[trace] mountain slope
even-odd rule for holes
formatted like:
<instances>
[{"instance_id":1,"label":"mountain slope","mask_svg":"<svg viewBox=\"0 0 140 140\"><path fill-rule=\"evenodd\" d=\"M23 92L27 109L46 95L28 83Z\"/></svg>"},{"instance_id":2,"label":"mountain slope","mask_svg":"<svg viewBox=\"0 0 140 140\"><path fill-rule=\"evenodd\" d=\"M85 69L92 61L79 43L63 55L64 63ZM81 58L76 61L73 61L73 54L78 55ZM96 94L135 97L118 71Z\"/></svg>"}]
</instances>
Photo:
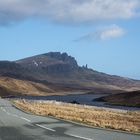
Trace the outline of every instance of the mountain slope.
<instances>
[{"instance_id":1,"label":"mountain slope","mask_svg":"<svg viewBox=\"0 0 140 140\"><path fill-rule=\"evenodd\" d=\"M58 95L69 94L70 91L75 91L75 89L72 89L64 88L60 86L48 84L44 84L36 82L34 82L26 80L22 80L6 77L0 77L0 95L1 97L16 96L26 95L26 96L30 95L28 96L41 96L54 95Z\"/></svg>"},{"instance_id":2,"label":"mountain slope","mask_svg":"<svg viewBox=\"0 0 140 140\"><path fill-rule=\"evenodd\" d=\"M33 82L25 80L18 80L13 78L5 77L0 77L0 96L16 95L44 95L46 94L47 96L47 93L53 93L56 91L52 89L49 86L38 83Z\"/></svg>"},{"instance_id":3,"label":"mountain slope","mask_svg":"<svg viewBox=\"0 0 140 140\"><path fill-rule=\"evenodd\" d=\"M130 79L112 75L110 75L93 70L86 67L79 67L75 59L67 54L67 53L54 52L50 52L50 53L43 54L27 58L13 62L8 62L6 61L0 62L0 75L2 76L6 76L18 79L25 80L29 80L35 82L46 84L50 84L54 86L55 87L56 86L63 89L63 88L80 90L91 90L95 92L122 92L123 90L130 91L136 90L140 90L140 81Z\"/></svg>"}]
</instances>

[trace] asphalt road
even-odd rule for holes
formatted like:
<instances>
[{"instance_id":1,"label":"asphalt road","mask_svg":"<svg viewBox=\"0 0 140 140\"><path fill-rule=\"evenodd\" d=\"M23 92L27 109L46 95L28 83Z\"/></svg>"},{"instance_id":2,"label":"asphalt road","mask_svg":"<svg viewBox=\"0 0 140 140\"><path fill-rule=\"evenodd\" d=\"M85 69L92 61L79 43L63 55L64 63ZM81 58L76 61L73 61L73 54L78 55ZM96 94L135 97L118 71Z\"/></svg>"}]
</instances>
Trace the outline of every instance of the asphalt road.
<instances>
[{"instance_id":1,"label":"asphalt road","mask_svg":"<svg viewBox=\"0 0 140 140\"><path fill-rule=\"evenodd\" d=\"M69 122L56 119L48 117L44 117L28 114L17 109L11 105L9 101L1 99L0 100L0 140L140 140L140 135L137 135L120 132L107 130L102 129L92 128Z\"/></svg>"}]
</instances>

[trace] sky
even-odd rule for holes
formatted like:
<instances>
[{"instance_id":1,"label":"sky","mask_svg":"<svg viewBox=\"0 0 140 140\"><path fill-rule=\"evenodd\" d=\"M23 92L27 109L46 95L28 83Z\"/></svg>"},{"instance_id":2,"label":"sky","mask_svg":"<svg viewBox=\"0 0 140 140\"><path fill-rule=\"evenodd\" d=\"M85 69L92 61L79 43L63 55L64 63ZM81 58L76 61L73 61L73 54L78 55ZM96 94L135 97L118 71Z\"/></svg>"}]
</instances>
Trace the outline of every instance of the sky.
<instances>
[{"instance_id":1,"label":"sky","mask_svg":"<svg viewBox=\"0 0 140 140\"><path fill-rule=\"evenodd\" d=\"M140 62L139 64L140 56L140 0L1 0L0 3L0 60L8 60L12 61L31 56L44 53L50 52L66 52L70 55L76 58L80 66L88 64L88 68L89 67L95 70L114 75L118 75L122 76L136 79L140 79Z\"/></svg>"}]
</instances>

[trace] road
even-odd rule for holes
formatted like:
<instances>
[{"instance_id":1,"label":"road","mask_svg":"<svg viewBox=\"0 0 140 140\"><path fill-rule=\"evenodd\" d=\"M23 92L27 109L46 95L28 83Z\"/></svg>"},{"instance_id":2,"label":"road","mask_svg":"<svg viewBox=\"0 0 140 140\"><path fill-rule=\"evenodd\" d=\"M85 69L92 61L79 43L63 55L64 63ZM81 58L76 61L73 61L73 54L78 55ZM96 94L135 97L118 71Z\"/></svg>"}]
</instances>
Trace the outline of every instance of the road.
<instances>
[{"instance_id":1,"label":"road","mask_svg":"<svg viewBox=\"0 0 140 140\"><path fill-rule=\"evenodd\" d=\"M94 128L87 127L82 125L70 122L60 120L49 117L36 116L36 115L29 114L19 110L13 106L12 106L10 102L6 100L0 99L0 140L140 140L140 135L137 135L120 132L102 129Z\"/></svg>"}]
</instances>

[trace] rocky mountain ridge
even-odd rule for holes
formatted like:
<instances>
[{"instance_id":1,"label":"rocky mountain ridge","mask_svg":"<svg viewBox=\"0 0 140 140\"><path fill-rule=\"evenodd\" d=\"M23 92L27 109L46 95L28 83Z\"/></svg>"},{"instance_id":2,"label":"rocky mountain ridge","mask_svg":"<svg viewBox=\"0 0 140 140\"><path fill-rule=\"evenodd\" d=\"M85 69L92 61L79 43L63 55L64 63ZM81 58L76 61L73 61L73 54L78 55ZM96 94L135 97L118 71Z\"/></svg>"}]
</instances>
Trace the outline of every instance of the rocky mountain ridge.
<instances>
[{"instance_id":1,"label":"rocky mountain ridge","mask_svg":"<svg viewBox=\"0 0 140 140\"><path fill-rule=\"evenodd\" d=\"M13 62L7 61L0 62L0 76L4 76L13 77L18 79L22 79L29 80L33 81L50 83L56 85L60 85L64 87L84 89L88 89L96 91L108 92L109 91L119 91L126 90L131 91L136 90L140 90L140 81L122 77L107 74L103 73L84 67L78 66L77 62L74 57L69 56L67 53L53 52L49 52L51 53L42 54L19 60Z\"/></svg>"},{"instance_id":2,"label":"rocky mountain ridge","mask_svg":"<svg viewBox=\"0 0 140 140\"><path fill-rule=\"evenodd\" d=\"M65 53L62 53L62 54L59 52L52 52L44 54L31 57L24 59L22 59L14 62L21 65L25 68L32 70L33 69L46 71L48 73L66 72L68 72L78 68L78 65L76 61L73 57L67 55L69 54Z\"/></svg>"}]
</instances>

